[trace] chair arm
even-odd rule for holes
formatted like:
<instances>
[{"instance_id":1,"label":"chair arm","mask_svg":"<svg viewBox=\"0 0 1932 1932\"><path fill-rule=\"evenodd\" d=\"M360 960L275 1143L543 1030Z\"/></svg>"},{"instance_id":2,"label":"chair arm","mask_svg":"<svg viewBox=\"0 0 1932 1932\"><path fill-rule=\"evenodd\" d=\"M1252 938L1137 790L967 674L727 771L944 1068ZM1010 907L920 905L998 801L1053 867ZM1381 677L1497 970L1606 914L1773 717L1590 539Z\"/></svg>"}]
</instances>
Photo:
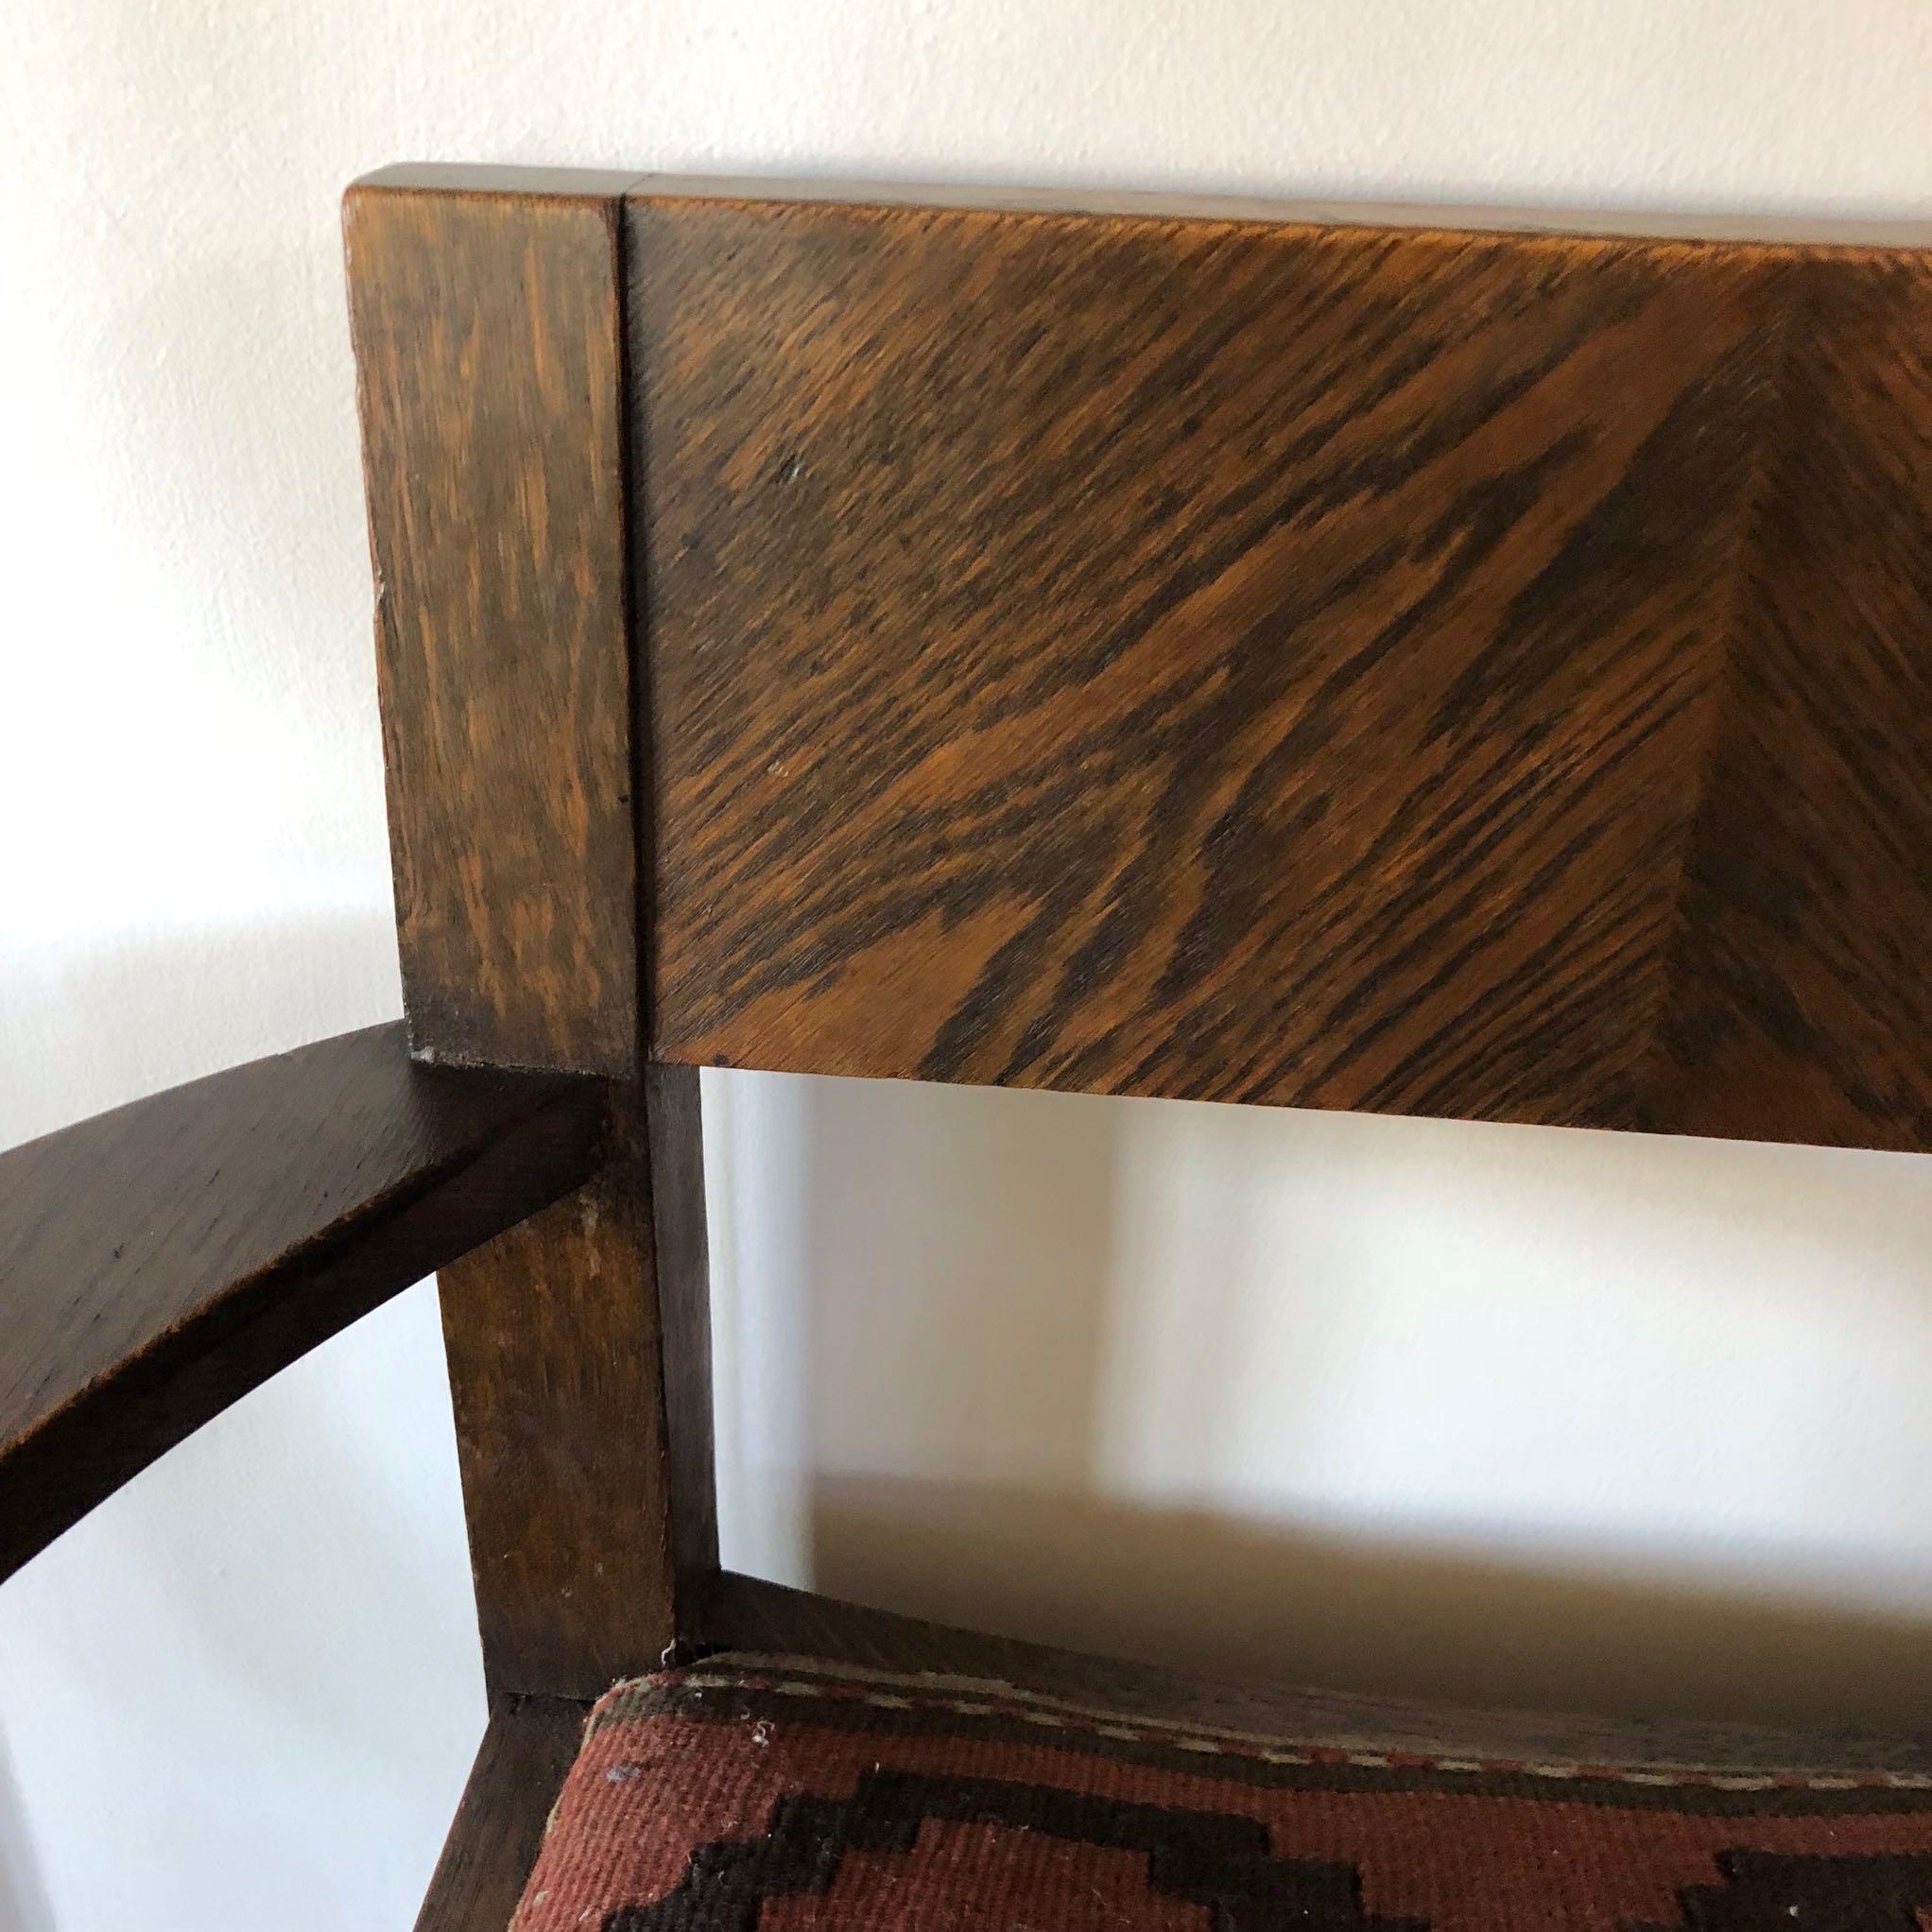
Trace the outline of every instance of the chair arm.
<instances>
[{"instance_id":1,"label":"chair arm","mask_svg":"<svg viewBox=\"0 0 1932 1932\"><path fill-rule=\"evenodd\" d=\"M144 1099L0 1154L0 1579L142 1468L257 1384L398 1291L571 1190L600 1165L605 1107L601 1083L569 1077L423 1066L410 1061L401 1023L365 1029L263 1060Z\"/></svg>"}]
</instances>

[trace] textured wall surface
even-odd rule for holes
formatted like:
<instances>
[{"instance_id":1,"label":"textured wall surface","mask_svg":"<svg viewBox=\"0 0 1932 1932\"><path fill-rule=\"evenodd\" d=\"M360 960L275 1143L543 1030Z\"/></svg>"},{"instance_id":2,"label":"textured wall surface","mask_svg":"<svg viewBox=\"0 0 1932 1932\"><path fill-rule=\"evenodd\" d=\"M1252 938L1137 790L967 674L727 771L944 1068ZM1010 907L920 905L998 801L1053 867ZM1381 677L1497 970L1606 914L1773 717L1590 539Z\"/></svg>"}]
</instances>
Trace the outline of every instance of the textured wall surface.
<instances>
[{"instance_id":1,"label":"textured wall surface","mask_svg":"<svg viewBox=\"0 0 1932 1932\"><path fill-rule=\"evenodd\" d=\"M455 158L1587 205L1907 213L1932 209L1932 16L1915 0L1280 0L1139 7L1117 0L657 0L317 1L15 0L0 68L0 1143L256 1053L389 1015L397 1000L336 195L353 174L395 158ZM1931 1178L1907 1159L738 1077L711 1084L727 1550L747 1567L1044 1634L1469 1697L1932 1721ZM480 1728L480 1689L433 1306L421 1289L270 1385L159 1465L0 1591L0 1928L355 1931L407 1923Z\"/></svg>"}]
</instances>

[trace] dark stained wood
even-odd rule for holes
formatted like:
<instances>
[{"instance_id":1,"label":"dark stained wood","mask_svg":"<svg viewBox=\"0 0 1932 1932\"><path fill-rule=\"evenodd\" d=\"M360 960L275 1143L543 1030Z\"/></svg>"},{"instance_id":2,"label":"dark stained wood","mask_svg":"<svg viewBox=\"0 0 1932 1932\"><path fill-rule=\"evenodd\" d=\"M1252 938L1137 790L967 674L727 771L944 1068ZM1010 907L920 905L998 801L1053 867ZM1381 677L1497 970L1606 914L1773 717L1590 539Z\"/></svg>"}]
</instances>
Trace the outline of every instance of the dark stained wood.
<instances>
[{"instance_id":1,"label":"dark stained wood","mask_svg":"<svg viewBox=\"0 0 1932 1932\"><path fill-rule=\"evenodd\" d=\"M1906 1147L1932 1146L1923 980L1901 948L1932 923L1932 878L1913 857L1932 781L1922 690L1928 600L1916 512L1872 517L1873 501L1916 502L1932 411L1911 340L1918 255L1828 249L734 199L664 187L628 203L636 569L648 636L639 697L651 781L652 1054L666 1061ZM1786 802L1773 851L1751 792L1795 758L1824 785L1850 746L1863 762L1826 807ZM1874 809L1836 864L1817 867L1832 811ZM1754 924L1786 934L1777 968L1747 967ZM1737 1027L1782 1042L1745 1067ZM1844 924L1811 885L1834 871ZM1834 507L1794 543L1820 488Z\"/></svg>"},{"instance_id":2,"label":"dark stained wood","mask_svg":"<svg viewBox=\"0 0 1932 1932\"><path fill-rule=\"evenodd\" d=\"M1762 506L1738 599L1721 723L1708 758L1656 1068L1656 1124L1694 1133L1932 1149L1932 255L1794 264L1789 346L1766 457Z\"/></svg>"},{"instance_id":3,"label":"dark stained wood","mask_svg":"<svg viewBox=\"0 0 1932 1932\"><path fill-rule=\"evenodd\" d=\"M548 1816L579 1746L587 1712L580 1702L541 1698L510 1698L495 1705L416 1924L416 1932L506 1932L540 1848Z\"/></svg>"},{"instance_id":4,"label":"dark stained wood","mask_svg":"<svg viewBox=\"0 0 1932 1932\"><path fill-rule=\"evenodd\" d=\"M0 1154L0 1577L9 1573L143 1467L260 1382L382 1302L580 1182L599 1162L604 1100L597 1085L548 1077L425 1068L410 1061L402 1026L354 1032L181 1086Z\"/></svg>"},{"instance_id":5,"label":"dark stained wood","mask_svg":"<svg viewBox=\"0 0 1932 1932\"><path fill-rule=\"evenodd\" d=\"M648 173L630 180L630 192L650 198L828 203L876 208L946 209L994 213L1258 222L1309 226L1544 235L1906 250L1932 249L1932 221L1920 216L1602 208L1433 202L1341 201L1191 190L876 181L825 177L747 177ZM553 170L479 168L433 172L542 181Z\"/></svg>"},{"instance_id":6,"label":"dark stained wood","mask_svg":"<svg viewBox=\"0 0 1932 1932\"><path fill-rule=\"evenodd\" d=\"M655 1053L825 1072L1630 1125L1690 812L1730 570L1740 544L1768 322L1749 262L1661 245L670 199L631 202L632 364L638 378L657 825Z\"/></svg>"},{"instance_id":7,"label":"dark stained wood","mask_svg":"<svg viewBox=\"0 0 1932 1932\"><path fill-rule=\"evenodd\" d=\"M612 1164L579 1194L442 1272L442 1306L487 1673L493 1692L583 1696L654 1664L675 1636L676 1571L714 1561L702 1178L696 1076L645 1069L639 1015L637 740L633 731L627 600L620 177L420 167L388 171L350 191L345 216L368 472L400 942L417 1049L436 1057L597 1069L614 1075ZM672 1380L666 1392L657 1312L662 1292ZM673 1530L669 1458L684 1502Z\"/></svg>"},{"instance_id":8,"label":"dark stained wood","mask_svg":"<svg viewBox=\"0 0 1932 1932\"><path fill-rule=\"evenodd\" d=\"M349 190L343 218L367 479L399 943L413 1048L427 1059L629 1075L638 1066L634 842L623 521L624 459L617 178L416 168L373 177Z\"/></svg>"},{"instance_id":9,"label":"dark stained wood","mask_svg":"<svg viewBox=\"0 0 1932 1932\"><path fill-rule=\"evenodd\" d=\"M650 1142L689 1133L694 1145L659 1155L661 1166L702 1177L695 1112L647 1123L641 1091L626 1086L613 1093L611 1161L590 1185L440 1272L442 1314L487 1677L493 1691L591 1697L620 1677L655 1667L677 1633L666 1422L662 1390ZM708 1471L691 1498L701 1522L710 1520Z\"/></svg>"},{"instance_id":10,"label":"dark stained wood","mask_svg":"<svg viewBox=\"0 0 1932 1932\"><path fill-rule=\"evenodd\" d=\"M940 1626L724 1571L710 1583L697 1613L700 1650L769 1653L915 1675L933 1673L997 1680L1085 1708L1261 1734L1358 1739L1392 1750L1455 1747L1486 1756L1609 1763L1658 1762L1729 1768L1829 1766L1837 1768L1932 1774L1932 1740L1836 1733L1785 1733L1724 1724L1670 1723L1402 1703L1317 1689L1209 1679L1158 1665L1096 1657Z\"/></svg>"}]
</instances>

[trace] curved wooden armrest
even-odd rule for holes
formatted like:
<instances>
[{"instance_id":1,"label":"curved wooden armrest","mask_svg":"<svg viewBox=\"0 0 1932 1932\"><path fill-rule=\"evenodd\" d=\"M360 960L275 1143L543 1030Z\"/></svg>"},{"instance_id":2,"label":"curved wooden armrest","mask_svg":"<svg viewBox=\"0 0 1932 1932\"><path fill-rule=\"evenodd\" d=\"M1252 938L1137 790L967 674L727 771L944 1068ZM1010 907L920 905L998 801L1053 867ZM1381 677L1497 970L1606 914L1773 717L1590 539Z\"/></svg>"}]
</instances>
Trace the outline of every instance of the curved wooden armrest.
<instances>
[{"instance_id":1,"label":"curved wooden armrest","mask_svg":"<svg viewBox=\"0 0 1932 1932\"><path fill-rule=\"evenodd\" d=\"M429 1067L409 1061L404 1026L398 1023L348 1034L176 1088L0 1154L0 1578L5 1577L139 1470L242 1394L397 1291L547 1204L593 1174L600 1163L605 1102L599 1082L554 1076Z\"/></svg>"}]
</instances>

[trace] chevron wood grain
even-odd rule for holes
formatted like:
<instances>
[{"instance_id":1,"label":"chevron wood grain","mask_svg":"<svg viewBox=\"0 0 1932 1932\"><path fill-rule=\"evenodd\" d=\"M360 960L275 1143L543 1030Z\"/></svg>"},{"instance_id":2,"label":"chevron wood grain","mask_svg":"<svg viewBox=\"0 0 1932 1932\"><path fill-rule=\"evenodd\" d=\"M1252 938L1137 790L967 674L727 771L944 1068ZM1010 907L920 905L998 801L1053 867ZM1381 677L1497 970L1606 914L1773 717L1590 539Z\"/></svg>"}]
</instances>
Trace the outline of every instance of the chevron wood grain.
<instances>
[{"instance_id":1,"label":"chevron wood grain","mask_svg":"<svg viewBox=\"0 0 1932 1932\"><path fill-rule=\"evenodd\" d=\"M1680 935L1656 1047L1651 1106L1657 1123L1695 1133L1932 1149L1932 255L1806 260L1794 269L1789 346L1765 450L1764 505L1738 585L1719 727L1702 768L1703 802L1690 852Z\"/></svg>"},{"instance_id":2,"label":"chevron wood grain","mask_svg":"<svg viewBox=\"0 0 1932 1932\"><path fill-rule=\"evenodd\" d=\"M635 561L650 773L653 1055L668 1061L1907 1147L1932 1146L1932 1005L1918 961L1932 917L1932 830L1925 259L1910 250L1310 226L1297 222L779 202L646 193L627 204Z\"/></svg>"}]
</instances>

